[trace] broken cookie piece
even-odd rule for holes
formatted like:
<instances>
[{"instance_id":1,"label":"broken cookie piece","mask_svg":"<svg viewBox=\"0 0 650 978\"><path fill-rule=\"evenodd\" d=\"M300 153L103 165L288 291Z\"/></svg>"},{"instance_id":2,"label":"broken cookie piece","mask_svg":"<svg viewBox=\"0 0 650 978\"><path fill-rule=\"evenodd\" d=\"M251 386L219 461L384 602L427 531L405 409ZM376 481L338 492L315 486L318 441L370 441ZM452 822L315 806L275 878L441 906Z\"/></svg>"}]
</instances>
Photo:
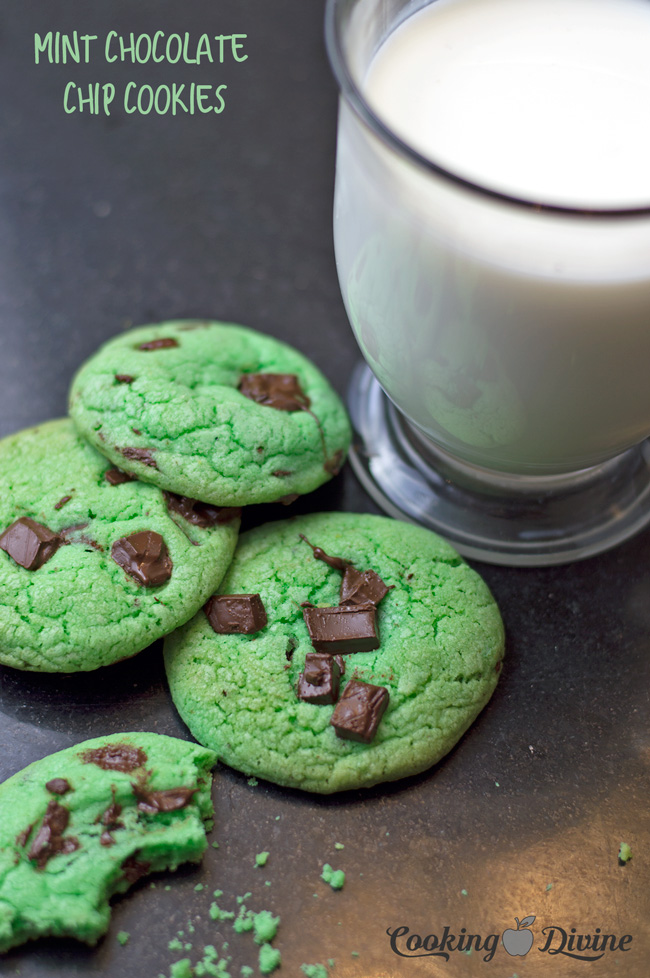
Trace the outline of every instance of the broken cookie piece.
<instances>
[{"instance_id":1,"label":"broken cookie piece","mask_svg":"<svg viewBox=\"0 0 650 978\"><path fill-rule=\"evenodd\" d=\"M213 816L210 773L217 756L210 750L188 742L152 733L127 733L87 741L35 762L0 785L0 952L39 936L70 936L93 945L109 927L111 895L124 891L145 873L177 868L183 861L198 862L206 847L204 823ZM96 763L95 758L130 758L124 766Z\"/></svg>"}]
</instances>

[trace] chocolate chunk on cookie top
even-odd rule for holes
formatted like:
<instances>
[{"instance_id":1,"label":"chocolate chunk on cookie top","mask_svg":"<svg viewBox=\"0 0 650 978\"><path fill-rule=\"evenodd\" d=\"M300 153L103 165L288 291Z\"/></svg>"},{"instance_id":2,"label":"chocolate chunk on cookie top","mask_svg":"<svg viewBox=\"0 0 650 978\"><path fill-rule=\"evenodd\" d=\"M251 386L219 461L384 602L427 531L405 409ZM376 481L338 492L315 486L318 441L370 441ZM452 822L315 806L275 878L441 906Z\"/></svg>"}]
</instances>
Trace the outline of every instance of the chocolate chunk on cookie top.
<instances>
[{"instance_id":1,"label":"chocolate chunk on cookie top","mask_svg":"<svg viewBox=\"0 0 650 978\"><path fill-rule=\"evenodd\" d=\"M205 823L214 815L211 797L211 771L217 756L211 751L190 742L150 733L119 733L78 744L36 762L0 784L0 953L39 936L73 937L92 945L109 929L111 896L123 892L146 873L175 869L183 862L199 862L206 848ZM147 760L133 771L88 762L88 756L113 756L126 754Z\"/></svg>"},{"instance_id":2,"label":"chocolate chunk on cookie top","mask_svg":"<svg viewBox=\"0 0 650 978\"><path fill-rule=\"evenodd\" d=\"M153 587L161 585L172 577L173 564L162 536L154 531L146 530L120 539L113 544L111 551L111 555L114 561L139 583L146 587Z\"/></svg>"},{"instance_id":3,"label":"chocolate chunk on cookie top","mask_svg":"<svg viewBox=\"0 0 650 978\"><path fill-rule=\"evenodd\" d=\"M381 719L389 704L389 693L386 688L350 679L330 719L331 724L340 738L369 744L374 738Z\"/></svg>"},{"instance_id":4,"label":"chocolate chunk on cookie top","mask_svg":"<svg viewBox=\"0 0 650 978\"><path fill-rule=\"evenodd\" d=\"M211 507L189 509L186 518L171 508L161 490L108 467L105 458L80 437L67 418L21 432L0 441L0 664L26 670L63 673L100 668L135 654L192 617L217 588L234 552L239 524L238 514Z\"/></svg>"},{"instance_id":5,"label":"chocolate chunk on cookie top","mask_svg":"<svg viewBox=\"0 0 650 978\"><path fill-rule=\"evenodd\" d=\"M281 374L261 373L259 374L244 374L237 388L243 395L260 404L284 411L296 411L310 407L310 400L302 389L296 374Z\"/></svg>"},{"instance_id":6,"label":"chocolate chunk on cookie top","mask_svg":"<svg viewBox=\"0 0 650 978\"><path fill-rule=\"evenodd\" d=\"M267 617L265 609L259 594L248 594L215 595L208 600L204 609L211 626L216 633L223 634L254 634L264 628L267 623Z\"/></svg>"},{"instance_id":7,"label":"chocolate chunk on cookie top","mask_svg":"<svg viewBox=\"0 0 650 978\"><path fill-rule=\"evenodd\" d=\"M203 613L165 639L165 664L173 701L194 736L239 771L283 785L324 793L364 787L424 771L451 749L487 703L497 683L504 644L504 632L498 609L485 583L444 540L419 527L368 514L326 513L266 524L243 534L217 597L259 594L267 616L266 626L253 634L217 632ZM341 598L365 601L361 604L339 604Z\"/></svg>"},{"instance_id":8,"label":"chocolate chunk on cookie top","mask_svg":"<svg viewBox=\"0 0 650 978\"><path fill-rule=\"evenodd\" d=\"M277 502L308 493L332 478L346 457L351 435L349 422L341 400L321 372L297 350L272 337L235 324L203 322L194 330L191 322L178 321L143 327L123 333L109 341L77 372L70 393L70 413L80 433L114 465L175 495L220 507ZM129 382L118 382L117 377L131 378Z\"/></svg>"},{"instance_id":9,"label":"chocolate chunk on cookie top","mask_svg":"<svg viewBox=\"0 0 650 978\"><path fill-rule=\"evenodd\" d=\"M61 537L46 527L30 518L22 517L10 525L0 537L0 549L4 550L17 564L28 570L35 570L43 566L54 554L62 542Z\"/></svg>"},{"instance_id":10,"label":"chocolate chunk on cookie top","mask_svg":"<svg viewBox=\"0 0 650 978\"><path fill-rule=\"evenodd\" d=\"M336 653L347 653L368 652L379 648L380 643L377 625L375 606L353 607L355 606L317 607L307 605L303 610L303 615L314 648L317 652Z\"/></svg>"}]
</instances>

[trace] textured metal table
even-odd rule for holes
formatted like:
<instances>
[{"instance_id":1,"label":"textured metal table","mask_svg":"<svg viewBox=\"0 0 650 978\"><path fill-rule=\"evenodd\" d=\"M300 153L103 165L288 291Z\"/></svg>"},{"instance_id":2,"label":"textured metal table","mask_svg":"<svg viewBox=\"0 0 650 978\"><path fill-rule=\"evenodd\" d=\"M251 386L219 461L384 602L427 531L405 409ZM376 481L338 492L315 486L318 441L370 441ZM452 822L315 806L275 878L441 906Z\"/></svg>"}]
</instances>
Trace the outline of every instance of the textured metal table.
<instances>
[{"instance_id":1,"label":"textured metal table","mask_svg":"<svg viewBox=\"0 0 650 978\"><path fill-rule=\"evenodd\" d=\"M79 975L168 975L173 960L202 957L203 945L228 942L232 976L258 959L251 937L209 917L213 889L223 889L220 906L238 910L237 897L250 892L245 905L280 914L281 975L302 975L301 963L329 963L334 978L446 976L647 976L650 965L650 846L648 814L649 710L650 532L616 550L580 564L537 571L479 566L503 611L508 635L507 657L499 687L490 704L453 752L431 772L392 786L325 799L285 790L222 768L215 779L216 839L202 865L142 882L114 904L110 934L93 950L69 941L44 940L9 953L0 962L0 973L31 978ZM76 366L104 340L129 324L196 316L243 322L295 344L319 364L342 394L358 354L340 300L330 240L337 94L322 49L322 5L298 0L194 0L190 3L106 0L95 3L4 0L0 9L0 434L66 413L66 389ZM97 675L43 677L0 668L0 780L54 750L102 733L140 729L189 737L168 696L158 645ZM192 65L107 63L92 41L89 64L34 64L34 32L145 34L245 34L245 61ZM141 85L226 84L223 113L127 114L119 100L128 82ZM375 511L347 468L336 481L294 504L296 513L317 510ZM64 112L67 83L116 85L111 113ZM533 914L534 949L517 957L489 938ZM345 889L335 893L318 878L325 861L347 872ZM597 934L615 936L602 954L578 949L577 934ZM247 525L287 515L270 506L246 513ZM484 949L463 953L462 933L480 935ZM623 868L616 859L621 841L629 842L635 857ZM180 929L192 951L167 948ZM424 953L445 938L447 958ZM261 849L271 853L264 869L253 866ZM125 947L115 939L119 930L131 934Z\"/></svg>"}]
</instances>

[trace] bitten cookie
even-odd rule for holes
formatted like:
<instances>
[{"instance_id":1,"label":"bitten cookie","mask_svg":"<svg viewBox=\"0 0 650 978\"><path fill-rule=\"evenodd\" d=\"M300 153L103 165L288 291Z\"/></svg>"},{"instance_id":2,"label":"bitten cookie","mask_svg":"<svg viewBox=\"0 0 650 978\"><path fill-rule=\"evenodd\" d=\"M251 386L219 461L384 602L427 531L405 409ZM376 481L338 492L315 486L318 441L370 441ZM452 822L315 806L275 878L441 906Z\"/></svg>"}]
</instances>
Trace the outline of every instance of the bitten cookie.
<instances>
[{"instance_id":1,"label":"bitten cookie","mask_svg":"<svg viewBox=\"0 0 650 978\"><path fill-rule=\"evenodd\" d=\"M277 340L241 326L201 321L167 323L135 329L111 339L80 369L72 384L69 410L80 432L117 466L164 489L219 505L235 506L285 500L311 491L332 477L343 463L350 441L349 423L342 403L321 373L300 353Z\"/></svg>"},{"instance_id":2,"label":"bitten cookie","mask_svg":"<svg viewBox=\"0 0 650 978\"><path fill-rule=\"evenodd\" d=\"M326 793L398 779L425 770L448 752L474 720L496 687L504 649L504 631L499 611L484 582L447 543L425 529L377 516L336 513L315 515L265 525L243 535L218 593L190 623L164 640L166 668L174 703L194 736L234 768L288 786Z\"/></svg>"},{"instance_id":3,"label":"bitten cookie","mask_svg":"<svg viewBox=\"0 0 650 978\"><path fill-rule=\"evenodd\" d=\"M239 527L239 512L203 505L134 480L117 469L78 436L69 420L56 420L0 440L0 663L27 670L53 672L91 670L131 656L190 618L218 585L232 557Z\"/></svg>"},{"instance_id":4,"label":"bitten cookie","mask_svg":"<svg viewBox=\"0 0 650 978\"><path fill-rule=\"evenodd\" d=\"M92 739L39 760L0 784L0 952L38 936L71 936L93 945L108 928L110 914L109 897L123 891L146 873L175 868L185 861L199 862L206 846L204 821L213 816L210 773L217 757L209 750L174 738L148 733L127 733Z\"/></svg>"}]
</instances>

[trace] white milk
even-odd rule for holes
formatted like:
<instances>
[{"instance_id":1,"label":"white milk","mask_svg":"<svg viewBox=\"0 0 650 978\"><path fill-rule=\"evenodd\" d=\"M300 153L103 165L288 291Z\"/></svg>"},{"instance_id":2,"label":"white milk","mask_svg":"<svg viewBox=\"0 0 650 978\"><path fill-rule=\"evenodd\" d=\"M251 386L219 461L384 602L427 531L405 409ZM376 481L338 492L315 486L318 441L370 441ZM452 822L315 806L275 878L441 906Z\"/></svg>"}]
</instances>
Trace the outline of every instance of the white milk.
<instances>
[{"instance_id":1,"label":"white milk","mask_svg":"<svg viewBox=\"0 0 650 978\"><path fill-rule=\"evenodd\" d=\"M599 218L536 211L468 190L397 154L367 128L342 100L334 219L337 261L346 307L365 355L385 390L409 417L443 447L469 461L521 473L555 473L600 462L650 435L650 216ZM538 202L589 209L650 206L650 0L438 0L403 21L370 59L369 16L377 0L361 0L349 35L349 58L356 80L379 119L427 159L489 189Z\"/></svg>"}]
</instances>

